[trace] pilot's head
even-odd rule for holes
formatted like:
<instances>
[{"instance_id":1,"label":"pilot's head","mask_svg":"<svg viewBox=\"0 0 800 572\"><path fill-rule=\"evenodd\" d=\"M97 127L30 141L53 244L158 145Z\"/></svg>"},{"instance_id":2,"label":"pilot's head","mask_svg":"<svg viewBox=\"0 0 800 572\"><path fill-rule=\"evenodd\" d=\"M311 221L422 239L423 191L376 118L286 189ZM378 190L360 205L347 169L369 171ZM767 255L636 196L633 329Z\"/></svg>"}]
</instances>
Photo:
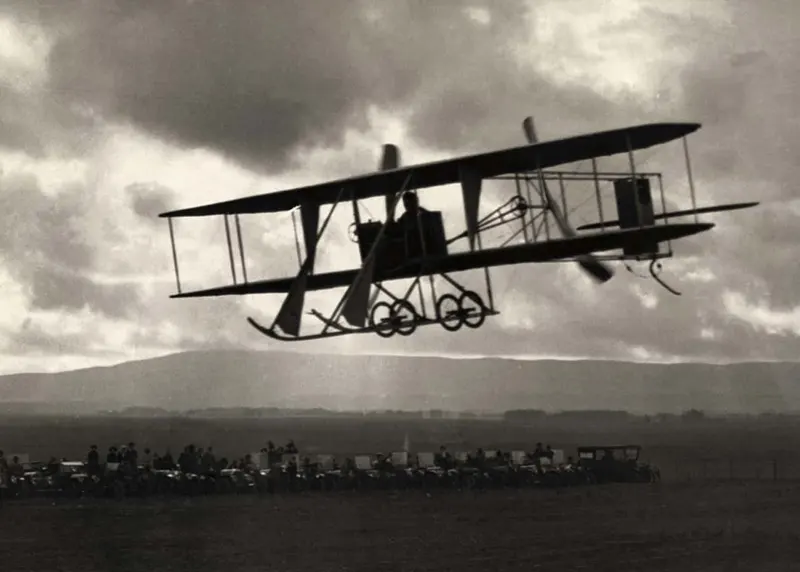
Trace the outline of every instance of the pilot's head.
<instances>
[{"instance_id":1,"label":"pilot's head","mask_svg":"<svg viewBox=\"0 0 800 572\"><path fill-rule=\"evenodd\" d=\"M419 205L419 201L416 193L410 192L405 192L403 195L403 202L405 210L410 213L414 214L418 211Z\"/></svg>"}]
</instances>

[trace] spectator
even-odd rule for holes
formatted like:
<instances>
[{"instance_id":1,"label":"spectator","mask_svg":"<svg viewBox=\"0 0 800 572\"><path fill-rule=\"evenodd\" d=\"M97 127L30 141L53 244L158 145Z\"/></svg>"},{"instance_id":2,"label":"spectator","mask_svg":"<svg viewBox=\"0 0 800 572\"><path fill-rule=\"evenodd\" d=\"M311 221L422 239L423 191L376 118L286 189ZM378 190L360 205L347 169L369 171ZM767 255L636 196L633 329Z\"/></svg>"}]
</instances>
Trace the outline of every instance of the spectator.
<instances>
[{"instance_id":1,"label":"spectator","mask_svg":"<svg viewBox=\"0 0 800 572\"><path fill-rule=\"evenodd\" d=\"M150 471L153 467L153 454L149 448L145 448L141 459L141 463L145 471Z\"/></svg>"},{"instance_id":2,"label":"spectator","mask_svg":"<svg viewBox=\"0 0 800 572\"><path fill-rule=\"evenodd\" d=\"M215 471L215 467L216 463L215 458L212 447L208 447L202 458L202 467L204 473L210 473Z\"/></svg>"},{"instance_id":3,"label":"spectator","mask_svg":"<svg viewBox=\"0 0 800 572\"><path fill-rule=\"evenodd\" d=\"M179 456L178 461L178 465L181 471L185 474L191 473L191 453L188 445Z\"/></svg>"},{"instance_id":4,"label":"spectator","mask_svg":"<svg viewBox=\"0 0 800 572\"><path fill-rule=\"evenodd\" d=\"M15 477L20 478L24 476L24 467L20 464L18 456L14 456L10 465L9 466L9 473L10 477Z\"/></svg>"},{"instance_id":5,"label":"spectator","mask_svg":"<svg viewBox=\"0 0 800 572\"><path fill-rule=\"evenodd\" d=\"M91 445L90 450L87 455L87 469L88 473L92 476L99 474L99 454L97 449L97 445Z\"/></svg>"},{"instance_id":6,"label":"spectator","mask_svg":"<svg viewBox=\"0 0 800 572\"><path fill-rule=\"evenodd\" d=\"M138 453L135 447L135 442L130 442L127 447L126 455L125 460L131 468L136 468L138 464Z\"/></svg>"},{"instance_id":7,"label":"spectator","mask_svg":"<svg viewBox=\"0 0 800 572\"><path fill-rule=\"evenodd\" d=\"M6 490L8 489L10 480L9 475L9 468L7 460L4 455L3 451L0 449L0 504L4 498L6 494Z\"/></svg>"}]
</instances>

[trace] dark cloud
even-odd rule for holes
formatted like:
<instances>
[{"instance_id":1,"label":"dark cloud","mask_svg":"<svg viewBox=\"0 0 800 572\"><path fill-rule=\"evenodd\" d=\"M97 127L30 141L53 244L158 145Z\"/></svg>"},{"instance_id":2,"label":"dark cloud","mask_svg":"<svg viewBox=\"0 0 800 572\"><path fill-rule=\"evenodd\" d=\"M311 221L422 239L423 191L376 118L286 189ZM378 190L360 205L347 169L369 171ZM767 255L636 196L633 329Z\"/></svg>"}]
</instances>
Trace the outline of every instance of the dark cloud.
<instances>
[{"instance_id":1,"label":"dark cloud","mask_svg":"<svg viewBox=\"0 0 800 572\"><path fill-rule=\"evenodd\" d=\"M174 208L174 192L170 189L155 183L135 183L126 187L132 209L134 213L143 219L154 224L158 222L158 215Z\"/></svg>"},{"instance_id":2,"label":"dark cloud","mask_svg":"<svg viewBox=\"0 0 800 572\"><path fill-rule=\"evenodd\" d=\"M100 284L85 276L52 268L41 267L33 271L30 285L31 302L34 307L43 310L55 310L78 311L86 308L111 318L129 317L139 304L139 291L137 286L130 284Z\"/></svg>"},{"instance_id":3,"label":"dark cloud","mask_svg":"<svg viewBox=\"0 0 800 572\"><path fill-rule=\"evenodd\" d=\"M105 117L132 124L162 138L184 146L214 149L253 168L277 171L289 165L294 152L303 145L334 146L340 144L347 129L367 128L369 108L408 109L414 116L412 123L420 138L443 144L464 139L478 123L488 121L503 104L487 107L484 101L504 92L503 100L525 93L548 91L542 101L558 99L543 81L518 72L508 47L526 34L524 3L516 0L503 3L436 1L378 5L367 1L330 0L322 9L306 10L286 2L244 3L235 10L220 2L167 1L154 3L88 2L41 3L36 16L56 37L49 57L50 88L67 102L102 113ZM492 23L486 27L466 17L465 8L482 6L492 12ZM573 97L568 106L575 108L582 98ZM474 91L486 94L481 100L474 99ZM421 128L432 119L432 129ZM447 128L434 135L436 127Z\"/></svg>"}]
</instances>

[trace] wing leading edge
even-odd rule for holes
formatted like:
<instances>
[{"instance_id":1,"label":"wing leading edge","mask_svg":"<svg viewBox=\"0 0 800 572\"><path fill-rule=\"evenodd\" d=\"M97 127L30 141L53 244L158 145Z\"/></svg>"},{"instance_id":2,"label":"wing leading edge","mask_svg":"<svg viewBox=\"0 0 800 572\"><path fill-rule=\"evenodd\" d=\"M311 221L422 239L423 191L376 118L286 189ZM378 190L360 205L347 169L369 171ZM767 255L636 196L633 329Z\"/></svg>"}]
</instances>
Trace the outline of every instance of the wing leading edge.
<instances>
[{"instance_id":1,"label":"wing leading edge","mask_svg":"<svg viewBox=\"0 0 800 572\"><path fill-rule=\"evenodd\" d=\"M432 274L456 272L479 268L538 262L549 262L595 252L614 250L642 242L647 243L662 242L689 236L710 230L714 227L714 223L691 223L646 227L587 234L575 237L475 251L455 253L444 257L428 259L424 261L411 263L386 274L375 274L374 282L415 277L419 274ZM171 298L184 298L276 293L287 293L295 278L288 277L214 288L172 295ZM349 286L356 277L358 270L352 269L307 276L306 288L309 292Z\"/></svg>"},{"instance_id":2,"label":"wing leading edge","mask_svg":"<svg viewBox=\"0 0 800 572\"><path fill-rule=\"evenodd\" d=\"M524 172L592 158L613 155L633 150L643 149L686 136L702 126L697 123L654 123L582 135L511 148L366 174L283 191L258 195L163 213L159 217L195 217L230 214L246 214L288 211L303 204L328 204L336 202L337 191L345 186L351 194L347 198L364 199L384 195L399 190L408 176L412 175L410 188L419 189L458 183L460 169L468 167L484 178L506 174Z\"/></svg>"}]
</instances>

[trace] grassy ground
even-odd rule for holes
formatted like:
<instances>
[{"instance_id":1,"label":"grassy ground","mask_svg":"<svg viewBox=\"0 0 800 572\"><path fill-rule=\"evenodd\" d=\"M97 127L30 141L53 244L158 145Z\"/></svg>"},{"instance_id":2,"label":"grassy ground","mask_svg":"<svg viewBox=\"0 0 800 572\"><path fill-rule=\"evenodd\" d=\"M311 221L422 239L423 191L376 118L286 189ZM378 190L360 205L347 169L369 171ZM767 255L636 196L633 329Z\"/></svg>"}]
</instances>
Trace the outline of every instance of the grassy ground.
<instances>
[{"instance_id":1,"label":"grassy ground","mask_svg":"<svg viewBox=\"0 0 800 572\"><path fill-rule=\"evenodd\" d=\"M794 525L800 505L800 485L765 483L719 483L714 485L676 484L593 487L560 492L537 490L494 491L478 494L443 492L428 496L418 492L398 494L329 494L132 501L65 502L56 506L41 500L8 504L0 510L0 552L7 570L122 571L213 570L396 570L401 571L444 570L596 570L644 569L656 571L790 570L800 559L800 542Z\"/></svg>"},{"instance_id":2,"label":"grassy ground","mask_svg":"<svg viewBox=\"0 0 800 572\"><path fill-rule=\"evenodd\" d=\"M389 571L458 570L610 570L643 569L657 571L791 570L800 559L796 517L800 509L800 485L788 480L772 482L772 459L778 459L781 479L800 476L794 464L800 434L795 427L780 424L710 422L694 426L635 423L599 427L588 424L543 422L528 427L492 421L337 419L224 420L60 418L20 419L0 419L0 447L7 452L28 452L34 460L55 456L81 457L92 442L104 447L129 441L161 451L169 446L176 453L184 444L211 445L221 454L232 456L259 449L269 438L279 443L293 437L303 452L347 454L399 450L406 434L414 451L434 450L443 443L452 450L476 448L530 448L539 440L572 453L578 444L638 443L644 446L643 456L662 466L663 484L593 487L564 491L528 490L473 493L344 493L190 499L64 502L55 505L45 500L11 502L0 508L0 550L5 570L123 571L216 570L377 570ZM687 482L686 476L707 477Z\"/></svg>"}]
</instances>

